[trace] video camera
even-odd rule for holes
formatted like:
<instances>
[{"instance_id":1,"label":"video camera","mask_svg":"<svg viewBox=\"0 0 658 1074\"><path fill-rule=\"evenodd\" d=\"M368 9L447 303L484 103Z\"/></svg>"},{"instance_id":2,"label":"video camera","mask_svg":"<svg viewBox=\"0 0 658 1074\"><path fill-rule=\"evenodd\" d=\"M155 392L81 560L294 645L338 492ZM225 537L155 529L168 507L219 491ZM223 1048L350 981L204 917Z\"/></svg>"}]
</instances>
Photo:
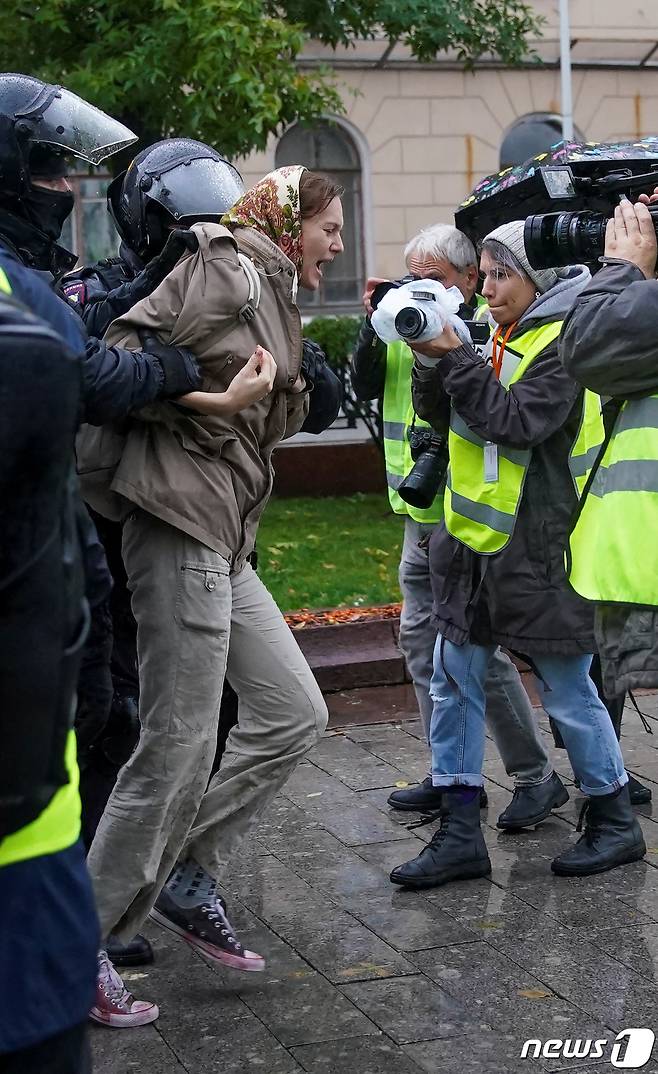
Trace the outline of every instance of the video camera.
<instances>
[{"instance_id":1,"label":"video camera","mask_svg":"<svg viewBox=\"0 0 658 1074\"><path fill-rule=\"evenodd\" d=\"M530 264L536 268L556 268L577 263L594 263L604 251L606 221L612 216L622 193L635 202L640 193L650 194L658 183L658 138L648 137L636 142L585 143L558 143L549 150L519 165L483 179L455 213L455 224L477 245L485 235L500 225L514 220L525 219L525 245ZM658 234L658 208L649 208Z\"/></svg>"},{"instance_id":2,"label":"video camera","mask_svg":"<svg viewBox=\"0 0 658 1074\"><path fill-rule=\"evenodd\" d=\"M597 179L576 177L569 165L539 168L548 198L560 203L570 202L574 209L527 216L525 221L524 242L529 262L534 268L541 269L595 261L604 253L607 220L612 216L621 196L625 195L635 201L640 193L652 193L658 182L658 169L636 176L626 169L619 169ZM658 205L650 205L649 210L658 237ZM596 212L594 206L602 208Z\"/></svg>"}]
</instances>

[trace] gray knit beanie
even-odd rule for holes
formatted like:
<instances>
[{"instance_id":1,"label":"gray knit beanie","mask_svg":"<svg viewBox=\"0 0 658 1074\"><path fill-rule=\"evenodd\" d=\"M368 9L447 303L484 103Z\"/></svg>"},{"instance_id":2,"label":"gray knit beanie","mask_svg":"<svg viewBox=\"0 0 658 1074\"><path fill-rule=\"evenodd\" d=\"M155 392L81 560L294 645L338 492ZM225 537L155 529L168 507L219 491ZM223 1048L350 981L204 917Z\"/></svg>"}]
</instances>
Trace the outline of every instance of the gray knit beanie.
<instances>
[{"instance_id":1,"label":"gray knit beanie","mask_svg":"<svg viewBox=\"0 0 658 1074\"><path fill-rule=\"evenodd\" d=\"M528 260L524 243L524 220L518 220L503 224L488 234L483 241L494 240L505 246L516 259L526 274L536 286L541 293L545 293L557 283L558 279L557 272L553 269L536 269L531 266Z\"/></svg>"}]
</instances>

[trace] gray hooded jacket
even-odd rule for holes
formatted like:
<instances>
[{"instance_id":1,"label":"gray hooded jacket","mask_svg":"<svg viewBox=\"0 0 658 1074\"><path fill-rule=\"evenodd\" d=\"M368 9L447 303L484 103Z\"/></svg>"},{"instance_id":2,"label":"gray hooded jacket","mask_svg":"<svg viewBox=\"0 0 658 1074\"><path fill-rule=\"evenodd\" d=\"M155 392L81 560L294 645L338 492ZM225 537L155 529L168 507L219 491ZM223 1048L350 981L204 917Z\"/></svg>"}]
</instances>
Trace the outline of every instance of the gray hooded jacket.
<instances>
[{"instance_id":1,"label":"gray hooded jacket","mask_svg":"<svg viewBox=\"0 0 658 1074\"><path fill-rule=\"evenodd\" d=\"M557 340L546 347L521 379L506 390L495 376L492 366L482 361L468 344L457 348L429 366L415 362L412 385L415 410L439 432L447 433L452 404L466 423L482 439L517 449L533 449L514 532L507 546L496 555L480 556L449 535L443 523L435 529L429 548L435 615L440 632L458 645L468 640L481 644L499 644L530 657L544 653L571 655L595 651L592 608L569 588L564 567L564 548L577 500L567 460L578 431L582 405L582 389L565 371L558 358ZM562 319L591 277L585 267L573 267L551 290L539 296L522 317L509 342L534 328Z\"/></svg>"}]
</instances>

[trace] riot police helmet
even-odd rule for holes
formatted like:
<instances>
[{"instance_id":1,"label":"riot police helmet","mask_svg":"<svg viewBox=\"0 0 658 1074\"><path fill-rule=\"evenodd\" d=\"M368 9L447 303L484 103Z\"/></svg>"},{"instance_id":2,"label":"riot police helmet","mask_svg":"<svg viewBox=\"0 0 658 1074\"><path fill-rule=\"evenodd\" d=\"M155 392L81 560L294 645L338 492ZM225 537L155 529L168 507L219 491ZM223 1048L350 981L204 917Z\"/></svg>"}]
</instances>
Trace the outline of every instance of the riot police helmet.
<instances>
[{"instance_id":1,"label":"riot police helmet","mask_svg":"<svg viewBox=\"0 0 658 1074\"><path fill-rule=\"evenodd\" d=\"M171 227L186 226L201 221L218 222L244 191L242 179L236 168L210 146L192 139L176 138L161 141L140 152L125 171L115 178L108 189L108 208L119 234L128 247L146 262L161 252Z\"/></svg>"},{"instance_id":2,"label":"riot police helmet","mask_svg":"<svg viewBox=\"0 0 658 1074\"><path fill-rule=\"evenodd\" d=\"M135 142L138 137L124 125L64 87L46 83L37 78L19 73L0 73L0 116L4 122L0 138L0 189L20 195L30 188L32 175L65 174L64 158L72 156L94 165Z\"/></svg>"}]
</instances>

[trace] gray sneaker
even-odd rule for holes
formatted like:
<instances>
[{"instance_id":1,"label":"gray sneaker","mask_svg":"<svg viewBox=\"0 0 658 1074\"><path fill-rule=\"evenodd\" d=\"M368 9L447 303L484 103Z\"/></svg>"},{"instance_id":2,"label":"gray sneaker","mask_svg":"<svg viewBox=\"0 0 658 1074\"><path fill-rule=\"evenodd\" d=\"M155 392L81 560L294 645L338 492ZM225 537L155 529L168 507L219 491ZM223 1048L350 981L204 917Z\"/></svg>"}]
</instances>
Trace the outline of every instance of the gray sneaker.
<instances>
[{"instance_id":1,"label":"gray sneaker","mask_svg":"<svg viewBox=\"0 0 658 1074\"><path fill-rule=\"evenodd\" d=\"M219 897L199 906L182 908L172 899L167 889L163 888L150 914L151 918L162 926L182 937L192 946L199 950L212 960L226 966L245 971L262 971L265 967L264 957L243 948L227 918L225 902Z\"/></svg>"}]
</instances>

